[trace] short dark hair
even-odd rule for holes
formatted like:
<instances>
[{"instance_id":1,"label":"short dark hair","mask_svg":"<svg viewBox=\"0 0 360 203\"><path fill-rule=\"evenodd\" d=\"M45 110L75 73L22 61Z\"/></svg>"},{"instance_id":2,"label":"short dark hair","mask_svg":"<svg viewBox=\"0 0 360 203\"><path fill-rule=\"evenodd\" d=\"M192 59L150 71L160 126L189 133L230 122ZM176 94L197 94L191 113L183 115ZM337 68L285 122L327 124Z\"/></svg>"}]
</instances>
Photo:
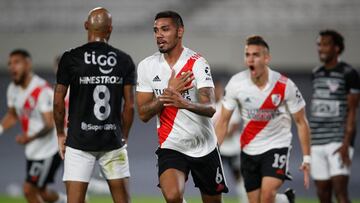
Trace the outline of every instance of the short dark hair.
<instances>
[{"instance_id":1,"label":"short dark hair","mask_svg":"<svg viewBox=\"0 0 360 203\"><path fill-rule=\"evenodd\" d=\"M326 30L321 30L319 33L320 36L330 36L332 39L334 44L339 47L339 54L340 54L344 51L345 47L344 42L344 38L338 31L329 29L324 29Z\"/></svg>"},{"instance_id":2,"label":"short dark hair","mask_svg":"<svg viewBox=\"0 0 360 203\"><path fill-rule=\"evenodd\" d=\"M16 55L20 55L25 58L30 58L31 60L31 56L30 54L27 50L23 49L16 49L12 51L11 51L9 55L10 56Z\"/></svg>"},{"instance_id":3,"label":"short dark hair","mask_svg":"<svg viewBox=\"0 0 360 203\"><path fill-rule=\"evenodd\" d=\"M184 25L183 21L181 17L178 13L174 11L169 10L167 11L163 11L156 14L155 19L156 20L160 18L171 18L178 28L179 27L184 27Z\"/></svg>"},{"instance_id":4,"label":"short dark hair","mask_svg":"<svg viewBox=\"0 0 360 203\"><path fill-rule=\"evenodd\" d=\"M248 37L246 40L246 45L259 45L264 47L269 51L270 51L269 47L267 43L261 36L257 35L255 35Z\"/></svg>"}]
</instances>

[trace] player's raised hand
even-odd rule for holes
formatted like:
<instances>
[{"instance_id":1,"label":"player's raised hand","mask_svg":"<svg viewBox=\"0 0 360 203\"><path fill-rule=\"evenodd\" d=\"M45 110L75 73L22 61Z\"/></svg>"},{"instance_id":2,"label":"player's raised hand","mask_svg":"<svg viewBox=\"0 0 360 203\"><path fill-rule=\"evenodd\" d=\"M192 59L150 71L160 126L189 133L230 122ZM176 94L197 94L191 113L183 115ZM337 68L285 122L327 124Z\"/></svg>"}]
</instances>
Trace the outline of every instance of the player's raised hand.
<instances>
[{"instance_id":1,"label":"player's raised hand","mask_svg":"<svg viewBox=\"0 0 360 203\"><path fill-rule=\"evenodd\" d=\"M159 98L160 101L164 103L164 106L170 106L178 108L185 108L188 103L188 101L187 100L183 98L181 94L175 90L171 88L166 88L164 91L163 96L162 94Z\"/></svg>"},{"instance_id":2,"label":"player's raised hand","mask_svg":"<svg viewBox=\"0 0 360 203\"><path fill-rule=\"evenodd\" d=\"M302 164L299 169L302 171L303 171L304 175L304 187L307 189L309 189L310 185L310 164L308 163L302 163Z\"/></svg>"},{"instance_id":3,"label":"player's raised hand","mask_svg":"<svg viewBox=\"0 0 360 203\"><path fill-rule=\"evenodd\" d=\"M66 137L64 133L58 133L58 140L59 154L62 160L64 160L65 150L65 145Z\"/></svg>"},{"instance_id":4,"label":"player's raised hand","mask_svg":"<svg viewBox=\"0 0 360 203\"><path fill-rule=\"evenodd\" d=\"M190 71L183 72L178 76L175 75L175 71L173 68L172 71L171 76L168 83L168 88L172 88L173 89L176 91L181 93L193 87L192 81L194 80L194 77L191 71Z\"/></svg>"},{"instance_id":5,"label":"player's raised hand","mask_svg":"<svg viewBox=\"0 0 360 203\"><path fill-rule=\"evenodd\" d=\"M345 144L342 144L333 154L339 153L340 157L342 161L342 165L349 166L351 165L351 160L349 156L349 146Z\"/></svg>"}]
</instances>

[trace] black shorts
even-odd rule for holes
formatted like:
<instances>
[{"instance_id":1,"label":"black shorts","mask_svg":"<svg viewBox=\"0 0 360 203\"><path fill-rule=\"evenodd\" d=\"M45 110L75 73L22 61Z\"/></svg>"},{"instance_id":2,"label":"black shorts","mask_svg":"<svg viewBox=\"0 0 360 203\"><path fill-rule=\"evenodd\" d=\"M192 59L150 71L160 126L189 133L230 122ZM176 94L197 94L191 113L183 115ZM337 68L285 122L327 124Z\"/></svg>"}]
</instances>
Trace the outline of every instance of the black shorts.
<instances>
[{"instance_id":1,"label":"black shorts","mask_svg":"<svg viewBox=\"0 0 360 203\"><path fill-rule=\"evenodd\" d=\"M55 174L60 165L61 161L61 159L58 153L56 153L56 154L46 159L40 160L27 160L26 167L26 182L30 183L34 185L39 188L44 188L49 183L53 183Z\"/></svg>"},{"instance_id":2,"label":"black shorts","mask_svg":"<svg viewBox=\"0 0 360 203\"><path fill-rule=\"evenodd\" d=\"M273 177L283 180L291 180L292 178L288 170L289 156L289 148L281 148L277 149L273 149L266 152L262 154L256 155L249 155L241 151L241 172L244 180L245 186L246 191L249 192L260 188L261 186L262 178L266 176Z\"/></svg>"},{"instance_id":3,"label":"black shorts","mask_svg":"<svg viewBox=\"0 0 360 203\"><path fill-rule=\"evenodd\" d=\"M196 187L198 187L203 194L211 195L215 195L228 192L228 189L223 171L220 155L216 147L212 152L205 156L197 158L191 157L171 149L158 149L156 153L158 157L158 177L166 170L171 168L176 169L181 171L185 174L187 178L190 171Z\"/></svg>"}]
</instances>

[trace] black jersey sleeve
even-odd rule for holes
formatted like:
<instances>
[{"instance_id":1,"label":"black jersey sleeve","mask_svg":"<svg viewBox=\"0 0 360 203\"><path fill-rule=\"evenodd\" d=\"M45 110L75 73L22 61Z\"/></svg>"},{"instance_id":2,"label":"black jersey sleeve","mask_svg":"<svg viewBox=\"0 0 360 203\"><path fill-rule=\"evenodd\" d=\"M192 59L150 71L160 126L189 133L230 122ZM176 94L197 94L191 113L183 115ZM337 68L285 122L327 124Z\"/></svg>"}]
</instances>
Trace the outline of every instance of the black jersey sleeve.
<instances>
[{"instance_id":1,"label":"black jersey sleeve","mask_svg":"<svg viewBox=\"0 0 360 203\"><path fill-rule=\"evenodd\" d=\"M135 65L131 57L129 55L127 58L127 62L126 73L124 77L124 85L135 85Z\"/></svg>"},{"instance_id":2,"label":"black jersey sleeve","mask_svg":"<svg viewBox=\"0 0 360 203\"><path fill-rule=\"evenodd\" d=\"M350 69L346 75L346 89L347 93L360 93L360 78L359 74L357 70L353 68L350 68Z\"/></svg>"},{"instance_id":3,"label":"black jersey sleeve","mask_svg":"<svg viewBox=\"0 0 360 203\"><path fill-rule=\"evenodd\" d=\"M62 56L59 63L57 72L56 76L57 80L57 84L60 84L68 86L70 84L71 78L70 67L71 67L70 63L71 61L70 54L69 52L65 52Z\"/></svg>"}]
</instances>

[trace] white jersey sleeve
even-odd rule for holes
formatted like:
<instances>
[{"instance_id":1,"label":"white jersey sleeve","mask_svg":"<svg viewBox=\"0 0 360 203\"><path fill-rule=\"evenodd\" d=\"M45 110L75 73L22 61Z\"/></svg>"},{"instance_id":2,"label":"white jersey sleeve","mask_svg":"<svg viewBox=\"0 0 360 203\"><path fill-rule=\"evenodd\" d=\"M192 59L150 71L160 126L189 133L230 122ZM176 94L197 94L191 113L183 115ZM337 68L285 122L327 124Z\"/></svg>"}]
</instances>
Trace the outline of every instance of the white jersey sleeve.
<instances>
[{"instance_id":1,"label":"white jersey sleeve","mask_svg":"<svg viewBox=\"0 0 360 203\"><path fill-rule=\"evenodd\" d=\"M225 88L225 94L222 103L225 109L226 108L228 110L233 110L238 106L236 94L236 88L234 86L233 77L228 83Z\"/></svg>"},{"instance_id":2,"label":"white jersey sleeve","mask_svg":"<svg viewBox=\"0 0 360 203\"><path fill-rule=\"evenodd\" d=\"M40 112L49 112L53 111L53 90L50 88L45 87L41 92L38 99L38 105L37 103Z\"/></svg>"},{"instance_id":3,"label":"white jersey sleeve","mask_svg":"<svg viewBox=\"0 0 360 203\"><path fill-rule=\"evenodd\" d=\"M141 92L153 92L153 90L151 86L151 83L148 78L146 72L147 74L146 68L147 66L146 59L142 61L141 61L138 66L137 73L137 84L136 91Z\"/></svg>"},{"instance_id":4,"label":"white jersey sleeve","mask_svg":"<svg viewBox=\"0 0 360 203\"><path fill-rule=\"evenodd\" d=\"M287 84L285 92L285 101L289 111L290 111L291 114L297 113L299 111L304 107L305 107L305 101L303 98L301 93L298 88L292 80L288 79L287 82Z\"/></svg>"},{"instance_id":5,"label":"white jersey sleeve","mask_svg":"<svg viewBox=\"0 0 360 203\"><path fill-rule=\"evenodd\" d=\"M14 102L15 104L14 100L15 98L13 84L10 84L7 89L7 107L9 108L13 108L14 106Z\"/></svg>"},{"instance_id":6,"label":"white jersey sleeve","mask_svg":"<svg viewBox=\"0 0 360 203\"><path fill-rule=\"evenodd\" d=\"M199 89L205 87L214 87L210 67L207 61L203 58L199 58L195 63L193 69L193 76L194 74L197 89Z\"/></svg>"}]
</instances>

